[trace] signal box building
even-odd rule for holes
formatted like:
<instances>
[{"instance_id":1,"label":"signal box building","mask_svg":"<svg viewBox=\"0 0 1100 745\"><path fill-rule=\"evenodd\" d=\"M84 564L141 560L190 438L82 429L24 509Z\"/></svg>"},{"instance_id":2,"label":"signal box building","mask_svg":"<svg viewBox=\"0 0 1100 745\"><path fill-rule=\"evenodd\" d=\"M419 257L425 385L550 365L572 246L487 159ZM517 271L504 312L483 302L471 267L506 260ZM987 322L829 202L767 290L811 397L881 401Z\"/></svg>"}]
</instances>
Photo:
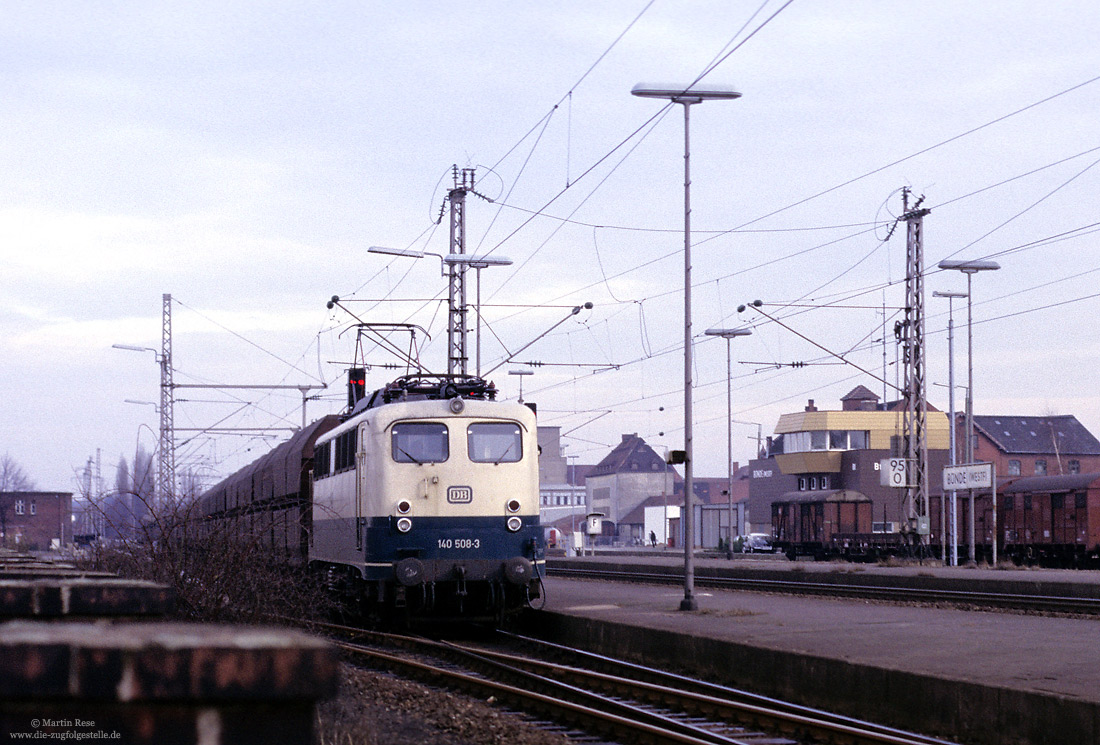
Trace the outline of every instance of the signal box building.
<instances>
[{"instance_id":1,"label":"signal box building","mask_svg":"<svg viewBox=\"0 0 1100 745\"><path fill-rule=\"evenodd\" d=\"M850 491L867 497L872 502L872 529L877 532L892 532L898 529L904 516L904 490L881 485L880 461L902 455L903 411L898 404L882 406L876 395L864 386L858 386L841 399L841 410L819 410L811 399L803 412L782 415L768 444L766 456L749 462L749 521L752 532L771 532L772 504L818 498L823 501L841 491ZM939 491L940 473L948 461L950 423L946 414L928 407L926 432L929 460L928 468L930 493Z\"/></svg>"}]
</instances>

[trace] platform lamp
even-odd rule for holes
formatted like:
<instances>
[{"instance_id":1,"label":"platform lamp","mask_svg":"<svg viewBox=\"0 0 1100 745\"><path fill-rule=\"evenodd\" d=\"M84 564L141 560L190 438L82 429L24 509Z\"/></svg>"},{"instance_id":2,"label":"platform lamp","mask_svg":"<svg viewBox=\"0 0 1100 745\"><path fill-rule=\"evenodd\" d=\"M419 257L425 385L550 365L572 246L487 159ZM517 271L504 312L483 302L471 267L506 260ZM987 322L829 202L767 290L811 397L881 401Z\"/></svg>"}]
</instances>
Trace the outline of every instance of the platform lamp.
<instances>
[{"instance_id":1,"label":"platform lamp","mask_svg":"<svg viewBox=\"0 0 1100 745\"><path fill-rule=\"evenodd\" d=\"M705 335L720 337L726 339L727 355L727 456L728 478L727 492L728 496L729 530L727 549L727 558L732 559L732 547L734 527L733 490L732 431L732 371L731 340L736 337L748 336L752 334L752 330L743 328L733 329L712 328L705 331Z\"/></svg>"},{"instance_id":2,"label":"platform lamp","mask_svg":"<svg viewBox=\"0 0 1100 745\"><path fill-rule=\"evenodd\" d=\"M519 392L518 403L523 404L523 380L525 376L529 376L534 374L533 370L521 368L507 371L509 375L519 376Z\"/></svg>"},{"instance_id":3,"label":"platform lamp","mask_svg":"<svg viewBox=\"0 0 1100 745\"><path fill-rule=\"evenodd\" d=\"M693 87L695 85L638 83L630 93L640 97L665 99L683 106L684 116L684 349L684 411L685 431L684 468L685 510L683 521L685 539L684 554L685 573L684 582L684 597L680 605L680 610L697 611L698 604L694 594L694 541L692 504L693 500L692 383L691 283L690 178L690 109L692 105L711 100L725 100L740 98L742 94L730 86Z\"/></svg>"},{"instance_id":4,"label":"platform lamp","mask_svg":"<svg viewBox=\"0 0 1100 745\"><path fill-rule=\"evenodd\" d=\"M481 378L481 284L480 277L482 269L493 266L507 266L513 263L510 259L500 256L481 255L449 254L442 259L444 263L451 266L459 265L475 269L476 279L476 297L475 304L476 326L476 375Z\"/></svg>"},{"instance_id":5,"label":"platform lamp","mask_svg":"<svg viewBox=\"0 0 1100 745\"><path fill-rule=\"evenodd\" d=\"M933 297L946 297L949 301L948 337L949 375L949 418L950 422L949 439L949 466L957 466L957 457L954 370L954 342L953 299L967 297L966 293L947 291L933 291ZM950 529L951 545L950 566L958 566L957 490L952 489L950 493ZM947 532L946 528L947 522L941 518L941 531ZM944 560L948 559L945 552ZM941 508L944 500L941 499Z\"/></svg>"},{"instance_id":6,"label":"platform lamp","mask_svg":"<svg viewBox=\"0 0 1100 745\"><path fill-rule=\"evenodd\" d=\"M991 271L1001 269L997 262L986 260L960 261L956 260L942 260L937 266L943 270L955 270L963 272L967 278L967 325L968 347L968 380L966 402L966 430L967 436L965 452L968 465L974 463L973 432L973 346L972 323L972 276L979 271ZM973 491L971 490L969 497L968 531L969 553L969 564L976 565L975 522L974 510L975 506ZM993 538L994 547L996 543L996 531Z\"/></svg>"}]
</instances>

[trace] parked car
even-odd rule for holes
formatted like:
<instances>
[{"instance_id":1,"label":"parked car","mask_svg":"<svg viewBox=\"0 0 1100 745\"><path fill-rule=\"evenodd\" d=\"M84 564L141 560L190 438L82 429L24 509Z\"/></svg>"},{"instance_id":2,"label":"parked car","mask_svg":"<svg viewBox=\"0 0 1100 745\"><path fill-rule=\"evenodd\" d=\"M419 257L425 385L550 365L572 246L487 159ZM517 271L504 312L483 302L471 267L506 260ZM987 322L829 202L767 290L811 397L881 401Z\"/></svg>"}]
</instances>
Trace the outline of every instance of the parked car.
<instances>
[{"instance_id":1,"label":"parked car","mask_svg":"<svg viewBox=\"0 0 1100 745\"><path fill-rule=\"evenodd\" d=\"M752 533L745 538L742 544L742 553L770 553L774 550L771 543L771 538L767 534L759 533Z\"/></svg>"}]
</instances>

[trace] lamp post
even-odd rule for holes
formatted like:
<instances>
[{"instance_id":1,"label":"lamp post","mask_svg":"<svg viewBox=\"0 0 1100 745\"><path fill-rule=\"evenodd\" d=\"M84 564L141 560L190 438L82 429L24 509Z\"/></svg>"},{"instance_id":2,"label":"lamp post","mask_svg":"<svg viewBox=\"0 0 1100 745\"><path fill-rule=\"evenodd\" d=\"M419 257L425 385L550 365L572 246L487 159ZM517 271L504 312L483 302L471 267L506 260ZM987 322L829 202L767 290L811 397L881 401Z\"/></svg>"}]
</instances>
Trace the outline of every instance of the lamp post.
<instances>
[{"instance_id":1,"label":"lamp post","mask_svg":"<svg viewBox=\"0 0 1100 745\"><path fill-rule=\"evenodd\" d=\"M943 270L955 270L963 272L967 278L967 324L968 346L968 381L966 403L966 430L967 438L965 451L968 464L972 464L974 460L973 435L973 347L972 324L972 276L979 271L991 271L1001 269L997 262L986 260L960 261L953 260L940 261L938 267ZM973 489L969 495L968 533L969 549L968 563L972 565L976 564L974 500ZM995 548L996 542L996 528L994 523L993 544Z\"/></svg>"},{"instance_id":2,"label":"lamp post","mask_svg":"<svg viewBox=\"0 0 1100 745\"><path fill-rule=\"evenodd\" d=\"M683 519L685 541L684 552L685 559L684 598L679 606L681 610L697 610L698 605L694 595L694 538L692 521L693 484L692 403L691 266L690 196L690 106L704 101L740 98L741 93L728 86L704 88L673 84L669 85L640 83L633 87L631 94L641 97L666 99L683 106L684 116L684 367L684 381L685 461L684 465L685 511Z\"/></svg>"},{"instance_id":3,"label":"lamp post","mask_svg":"<svg viewBox=\"0 0 1100 745\"><path fill-rule=\"evenodd\" d=\"M480 336L481 316L481 306L480 273L482 269L492 266L506 266L514 263L509 259L501 256L454 254L443 255L431 252L375 246L369 246L368 252L381 254L414 258L419 259L426 255L437 256L441 261L441 267L449 267L452 275L463 272L465 268L474 268L476 273L476 295L475 314L477 319L476 326L476 373L479 378L481 374L481 340ZM460 297L465 298L465 292L459 292ZM450 329L453 337L457 329ZM464 348L461 355L465 356L466 352ZM461 338L465 338L464 333Z\"/></svg>"},{"instance_id":4,"label":"lamp post","mask_svg":"<svg viewBox=\"0 0 1100 745\"><path fill-rule=\"evenodd\" d=\"M732 373L731 340L736 337L748 336L752 333L750 329L730 329L712 328L705 331L705 335L721 337L726 340L727 354L727 453L728 483L727 487L728 501L729 531L727 542L727 558L732 559L732 544L734 528L733 509L733 493L732 428Z\"/></svg>"},{"instance_id":5,"label":"lamp post","mask_svg":"<svg viewBox=\"0 0 1100 745\"><path fill-rule=\"evenodd\" d=\"M461 265L475 269L476 281L476 295L475 306L476 324L475 328L476 350L476 376L481 377L481 337L480 333L481 321L481 290L480 275L482 269L492 266L507 266L513 263L509 258L493 256L469 256L462 254L450 254L443 258L444 263L452 266Z\"/></svg>"},{"instance_id":6,"label":"lamp post","mask_svg":"<svg viewBox=\"0 0 1100 745\"><path fill-rule=\"evenodd\" d=\"M948 339L949 353L949 417L950 421L949 440L949 466L957 466L957 454L955 412L954 358L953 343L953 300L957 298L968 297L967 293L944 291L933 291L933 297L946 297L949 301ZM957 491L952 489L950 493L950 532L946 528L946 522L943 518L943 504L945 500L941 499L941 529L945 534L949 532L951 541L951 556L950 565L958 566L957 499ZM944 555L943 559L946 560L946 548L944 548Z\"/></svg>"},{"instance_id":7,"label":"lamp post","mask_svg":"<svg viewBox=\"0 0 1100 745\"><path fill-rule=\"evenodd\" d=\"M518 369L514 370L509 370L507 374L512 375L519 376L519 392L518 403L523 404L523 380L525 376L529 376L534 374L534 371L529 369Z\"/></svg>"},{"instance_id":8,"label":"lamp post","mask_svg":"<svg viewBox=\"0 0 1100 745\"><path fill-rule=\"evenodd\" d=\"M175 445L173 415L173 391L175 387L171 380L171 363L170 342L160 350L148 347L113 343L112 348L126 351L145 352L152 352L160 370L161 403L159 407L153 404L160 418L160 431L158 449L158 469L157 488L159 492L156 496L160 505L164 506L168 504L175 494ZM130 403L152 403L127 400ZM171 295L165 295L166 303Z\"/></svg>"}]
</instances>

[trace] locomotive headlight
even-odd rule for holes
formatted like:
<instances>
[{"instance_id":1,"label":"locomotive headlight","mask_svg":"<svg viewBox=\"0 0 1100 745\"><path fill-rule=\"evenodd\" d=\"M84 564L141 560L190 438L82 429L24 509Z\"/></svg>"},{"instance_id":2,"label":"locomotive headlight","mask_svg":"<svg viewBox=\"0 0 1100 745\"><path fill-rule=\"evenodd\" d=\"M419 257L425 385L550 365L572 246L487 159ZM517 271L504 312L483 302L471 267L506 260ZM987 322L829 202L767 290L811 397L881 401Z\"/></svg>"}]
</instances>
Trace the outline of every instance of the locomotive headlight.
<instances>
[{"instance_id":1,"label":"locomotive headlight","mask_svg":"<svg viewBox=\"0 0 1100 745\"><path fill-rule=\"evenodd\" d=\"M402 515L405 515L409 513L411 509L411 503L406 500L401 500L397 505L397 512Z\"/></svg>"},{"instance_id":2,"label":"locomotive headlight","mask_svg":"<svg viewBox=\"0 0 1100 745\"><path fill-rule=\"evenodd\" d=\"M513 532L517 532L521 529L522 525L522 520L517 516L509 517L506 524L509 531Z\"/></svg>"},{"instance_id":3,"label":"locomotive headlight","mask_svg":"<svg viewBox=\"0 0 1100 745\"><path fill-rule=\"evenodd\" d=\"M506 507L509 513L517 513L521 509L521 505L519 501L514 499L508 501Z\"/></svg>"},{"instance_id":4,"label":"locomotive headlight","mask_svg":"<svg viewBox=\"0 0 1100 745\"><path fill-rule=\"evenodd\" d=\"M398 531L402 533L406 533L410 531L412 527L412 522L410 518L406 517L398 518L397 527Z\"/></svg>"}]
</instances>

